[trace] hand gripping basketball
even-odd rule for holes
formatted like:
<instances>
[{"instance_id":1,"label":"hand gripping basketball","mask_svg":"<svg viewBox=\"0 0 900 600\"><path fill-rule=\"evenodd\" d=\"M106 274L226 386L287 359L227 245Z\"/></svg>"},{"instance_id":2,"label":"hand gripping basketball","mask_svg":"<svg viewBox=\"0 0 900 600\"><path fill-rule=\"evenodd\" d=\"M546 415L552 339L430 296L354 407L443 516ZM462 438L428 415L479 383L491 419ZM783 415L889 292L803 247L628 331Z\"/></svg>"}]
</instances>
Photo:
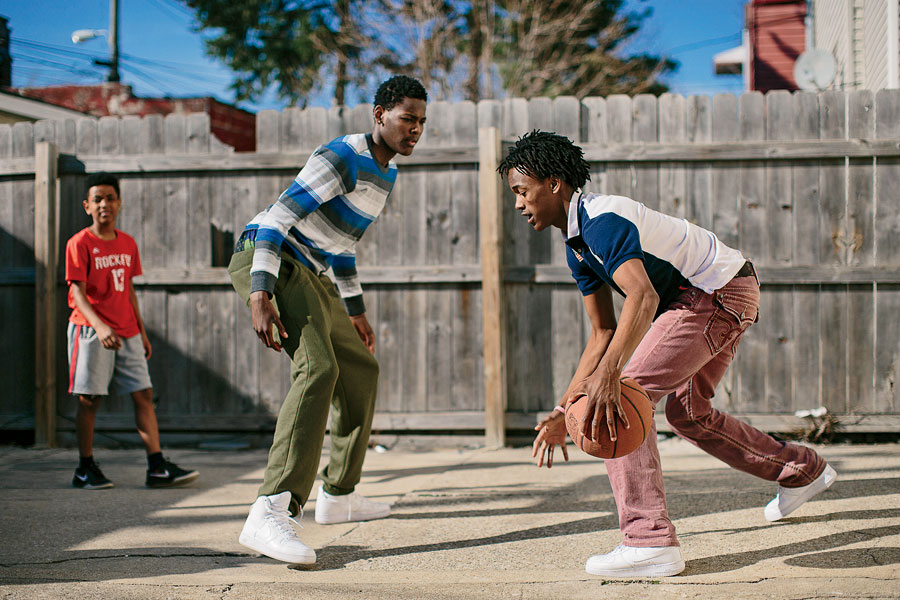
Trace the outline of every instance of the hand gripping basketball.
<instances>
[{"instance_id":1,"label":"hand gripping basketball","mask_svg":"<svg viewBox=\"0 0 900 600\"><path fill-rule=\"evenodd\" d=\"M605 415L599 429L599 439L593 439L591 432L591 420L582 423L587 404L586 396L581 396L566 407L565 422L568 433L575 445L588 454L600 458L618 458L624 456L637 449L644 441L648 435L653 414L653 406L648 395L639 384L629 377L624 377L620 379L621 395L621 402L630 426L627 430L618 414L614 412L616 439L611 441Z\"/></svg>"}]
</instances>

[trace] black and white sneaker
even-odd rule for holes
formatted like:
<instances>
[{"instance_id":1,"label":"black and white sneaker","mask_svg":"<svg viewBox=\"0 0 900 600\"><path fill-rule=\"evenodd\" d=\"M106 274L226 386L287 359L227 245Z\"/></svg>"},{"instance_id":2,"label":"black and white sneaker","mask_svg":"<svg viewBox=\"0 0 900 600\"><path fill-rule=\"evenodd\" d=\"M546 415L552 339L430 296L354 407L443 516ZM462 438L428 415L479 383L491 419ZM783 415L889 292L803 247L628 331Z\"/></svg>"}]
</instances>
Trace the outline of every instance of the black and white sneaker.
<instances>
[{"instance_id":1,"label":"black and white sneaker","mask_svg":"<svg viewBox=\"0 0 900 600\"><path fill-rule=\"evenodd\" d=\"M76 468L72 481L72 485L77 488L91 490L105 489L114 487L114 483L104 475L98 465L94 462L84 469L80 468Z\"/></svg>"},{"instance_id":2,"label":"black and white sneaker","mask_svg":"<svg viewBox=\"0 0 900 600\"><path fill-rule=\"evenodd\" d=\"M146 486L150 488L157 488L170 487L182 485L192 482L199 477L199 472L195 470L184 470L168 460L165 460L155 471L147 470Z\"/></svg>"}]
</instances>

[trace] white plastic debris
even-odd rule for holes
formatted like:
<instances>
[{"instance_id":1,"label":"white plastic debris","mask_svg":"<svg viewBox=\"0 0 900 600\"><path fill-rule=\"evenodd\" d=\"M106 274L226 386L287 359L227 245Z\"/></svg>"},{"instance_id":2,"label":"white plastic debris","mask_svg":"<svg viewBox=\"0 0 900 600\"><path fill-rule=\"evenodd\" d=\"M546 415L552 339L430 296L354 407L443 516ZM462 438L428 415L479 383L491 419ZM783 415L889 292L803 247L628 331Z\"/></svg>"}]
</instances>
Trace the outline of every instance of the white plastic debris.
<instances>
[{"instance_id":1,"label":"white plastic debris","mask_svg":"<svg viewBox=\"0 0 900 600\"><path fill-rule=\"evenodd\" d=\"M801 418L809 417L812 418L820 418L826 415L828 411L827 407L821 406L815 409L799 410L795 412L795 416Z\"/></svg>"}]
</instances>

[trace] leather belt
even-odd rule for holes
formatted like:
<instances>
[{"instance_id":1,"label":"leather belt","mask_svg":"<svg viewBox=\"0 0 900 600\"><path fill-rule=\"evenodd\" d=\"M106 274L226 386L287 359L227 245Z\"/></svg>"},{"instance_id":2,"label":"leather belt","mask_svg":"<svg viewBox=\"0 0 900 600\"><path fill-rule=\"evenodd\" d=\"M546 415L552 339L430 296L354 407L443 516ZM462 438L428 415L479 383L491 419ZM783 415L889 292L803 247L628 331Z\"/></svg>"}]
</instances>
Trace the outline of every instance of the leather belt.
<instances>
[{"instance_id":1,"label":"leather belt","mask_svg":"<svg viewBox=\"0 0 900 600\"><path fill-rule=\"evenodd\" d=\"M739 271L735 274L734 278L747 277L751 276L756 277L756 273L753 265L750 261L746 261Z\"/></svg>"}]
</instances>

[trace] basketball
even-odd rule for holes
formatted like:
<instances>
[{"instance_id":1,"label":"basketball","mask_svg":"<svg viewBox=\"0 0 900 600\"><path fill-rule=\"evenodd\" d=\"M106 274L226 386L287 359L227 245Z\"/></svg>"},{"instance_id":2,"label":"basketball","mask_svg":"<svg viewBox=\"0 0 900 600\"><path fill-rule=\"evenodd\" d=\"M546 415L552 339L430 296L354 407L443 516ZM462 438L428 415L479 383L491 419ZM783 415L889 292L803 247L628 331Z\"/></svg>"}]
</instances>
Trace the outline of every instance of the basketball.
<instances>
[{"instance_id":1,"label":"basketball","mask_svg":"<svg viewBox=\"0 0 900 600\"><path fill-rule=\"evenodd\" d=\"M645 440L650 430L651 420L653 416L653 407L649 397L641 386L631 378L625 377L620 380L621 392L621 403L631 427L627 429L615 411L617 440L612 442L604 413L600 425L599 440L590 439L590 420L582 427L581 420L584 415L586 405L585 396L580 397L566 407L566 427L569 435L575 444L583 451L592 456L600 458L619 458L636 450Z\"/></svg>"}]
</instances>

